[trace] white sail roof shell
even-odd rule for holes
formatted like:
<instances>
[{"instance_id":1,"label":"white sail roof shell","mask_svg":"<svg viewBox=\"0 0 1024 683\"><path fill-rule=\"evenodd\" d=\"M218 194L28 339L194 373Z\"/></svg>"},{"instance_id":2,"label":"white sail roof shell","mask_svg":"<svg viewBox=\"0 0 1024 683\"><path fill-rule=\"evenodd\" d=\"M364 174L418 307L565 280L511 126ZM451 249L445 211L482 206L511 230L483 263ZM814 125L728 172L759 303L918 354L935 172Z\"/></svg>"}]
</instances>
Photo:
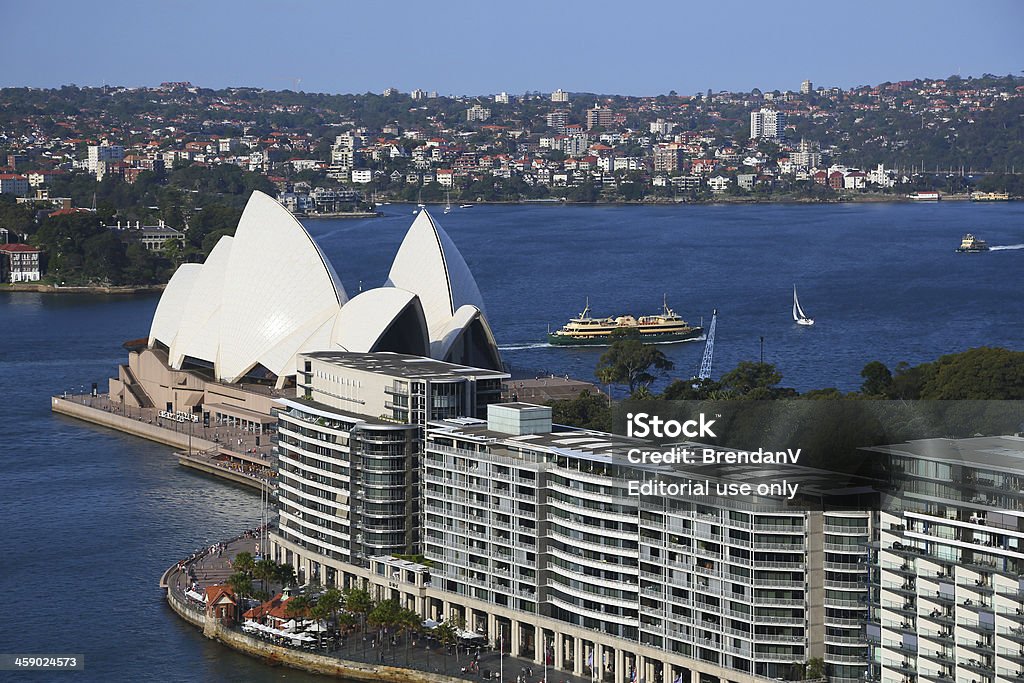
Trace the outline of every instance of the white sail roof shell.
<instances>
[{"instance_id":1,"label":"white sail roof shell","mask_svg":"<svg viewBox=\"0 0 1024 683\"><path fill-rule=\"evenodd\" d=\"M179 324L177 333L170 347L169 361L173 367L180 368L186 356L216 362L220 343L220 315L224 281L233 240L232 236L222 236L205 261L187 300L188 315L183 316Z\"/></svg>"},{"instance_id":2,"label":"white sail roof shell","mask_svg":"<svg viewBox=\"0 0 1024 683\"><path fill-rule=\"evenodd\" d=\"M413 292L393 287L383 287L369 290L361 293L348 302L337 317L332 335L332 347L352 352L371 352L392 325L409 306L415 307L421 320L423 316L419 299ZM428 339L424 321L422 332L424 340ZM428 349L422 349L418 353L425 354Z\"/></svg>"},{"instance_id":3,"label":"white sail roof shell","mask_svg":"<svg viewBox=\"0 0 1024 683\"><path fill-rule=\"evenodd\" d=\"M183 264L175 271L164 290L158 303L151 325L149 340L150 347L157 341L170 348L180 327L181 322L186 315L188 299L203 267L199 264Z\"/></svg>"},{"instance_id":4,"label":"white sail roof shell","mask_svg":"<svg viewBox=\"0 0 1024 683\"><path fill-rule=\"evenodd\" d=\"M241 217L230 252L222 292L220 343L217 371L219 377L229 382L237 381L255 365L259 363L279 376L295 371L295 356L314 333L330 319L348 299L333 269L303 226L277 201L260 192L253 192Z\"/></svg>"},{"instance_id":5,"label":"white sail roof shell","mask_svg":"<svg viewBox=\"0 0 1024 683\"><path fill-rule=\"evenodd\" d=\"M483 300L475 280L464 259L449 237L426 210L420 211L403 241L395 258L386 284L411 291L420 298L432 342L438 339L458 309L467 304L484 311Z\"/></svg>"},{"instance_id":6,"label":"white sail roof shell","mask_svg":"<svg viewBox=\"0 0 1024 683\"><path fill-rule=\"evenodd\" d=\"M493 336L487 323L481 311L476 306L466 305L460 307L452 318L439 331L437 338L431 338L431 357L438 359L445 359L460 336L472 325L475 320L480 319L489 342L493 343Z\"/></svg>"}]
</instances>

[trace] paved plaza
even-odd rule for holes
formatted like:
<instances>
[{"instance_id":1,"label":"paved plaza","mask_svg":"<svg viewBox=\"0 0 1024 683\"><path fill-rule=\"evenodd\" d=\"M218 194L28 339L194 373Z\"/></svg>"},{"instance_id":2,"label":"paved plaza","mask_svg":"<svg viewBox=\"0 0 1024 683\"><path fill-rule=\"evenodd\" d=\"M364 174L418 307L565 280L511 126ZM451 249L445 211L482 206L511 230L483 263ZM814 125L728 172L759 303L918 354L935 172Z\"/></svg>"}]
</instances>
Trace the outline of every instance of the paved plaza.
<instances>
[{"instance_id":1,"label":"paved plaza","mask_svg":"<svg viewBox=\"0 0 1024 683\"><path fill-rule=\"evenodd\" d=\"M498 653L488 648L460 648L458 654L446 652L444 647L425 634L412 634L406 643L400 636L379 642L373 629L369 629L365 637L357 632L345 638L339 646L321 654L345 660L370 664L382 664L447 675L473 681L488 680L509 683L590 683L597 679L575 676L570 673L542 667L529 660L508 656L500 657ZM258 532L254 530L223 545L199 550L168 573L165 578L168 590L174 590L179 598L198 607L198 603L185 594L190 590L202 596L207 586L224 583L233 572L231 562L238 553L245 551L257 555Z\"/></svg>"}]
</instances>

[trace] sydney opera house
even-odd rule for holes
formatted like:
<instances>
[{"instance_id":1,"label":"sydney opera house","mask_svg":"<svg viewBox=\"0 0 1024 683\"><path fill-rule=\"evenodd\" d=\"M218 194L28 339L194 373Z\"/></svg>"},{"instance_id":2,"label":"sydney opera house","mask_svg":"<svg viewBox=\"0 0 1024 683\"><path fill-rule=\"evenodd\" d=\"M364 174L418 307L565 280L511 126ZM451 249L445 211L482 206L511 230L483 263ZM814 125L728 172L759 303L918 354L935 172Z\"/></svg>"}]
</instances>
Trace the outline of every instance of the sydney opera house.
<instances>
[{"instance_id":1,"label":"sydney opera house","mask_svg":"<svg viewBox=\"0 0 1024 683\"><path fill-rule=\"evenodd\" d=\"M394 352L494 370L502 369L501 358L485 316L482 298L469 267L449 237L426 211L420 211L402 242L384 285L349 297L333 267L302 225L270 196L254 191L241 217L235 235L222 237L203 264L183 264L172 277L157 306L148 338L129 345L129 362L119 368L119 377L110 380L110 398L128 405L187 412L198 405L243 407L239 419L270 414L270 396L294 386L298 354L317 351Z\"/></svg>"}]
</instances>

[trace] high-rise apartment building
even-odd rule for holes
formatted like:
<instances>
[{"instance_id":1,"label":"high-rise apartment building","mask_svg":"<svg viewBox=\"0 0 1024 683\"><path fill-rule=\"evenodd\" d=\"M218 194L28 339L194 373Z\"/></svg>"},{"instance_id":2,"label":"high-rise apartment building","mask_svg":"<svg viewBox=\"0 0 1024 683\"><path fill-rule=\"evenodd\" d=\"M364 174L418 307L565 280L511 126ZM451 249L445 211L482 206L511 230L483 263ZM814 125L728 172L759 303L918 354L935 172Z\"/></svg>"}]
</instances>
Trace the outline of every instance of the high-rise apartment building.
<instances>
[{"instance_id":1,"label":"high-rise apartment building","mask_svg":"<svg viewBox=\"0 0 1024 683\"><path fill-rule=\"evenodd\" d=\"M589 130L599 126L605 128L609 127L613 121L613 113L611 109L598 106L593 107L595 108L587 110L586 122L588 131Z\"/></svg>"},{"instance_id":2,"label":"high-rise apartment building","mask_svg":"<svg viewBox=\"0 0 1024 683\"><path fill-rule=\"evenodd\" d=\"M654 148L653 153L654 170L657 172L673 173L681 170L683 165L683 151L680 145L673 143L660 144Z\"/></svg>"},{"instance_id":3,"label":"high-rise apartment building","mask_svg":"<svg viewBox=\"0 0 1024 683\"><path fill-rule=\"evenodd\" d=\"M119 145L102 144L88 146L87 151L88 155L87 160L87 167L89 171L95 174L99 168L100 162L112 162L124 160L125 152L124 147Z\"/></svg>"},{"instance_id":4,"label":"high-rise apartment building","mask_svg":"<svg viewBox=\"0 0 1024 683\"><path fill-rule=\"evenodd\" d=\"M800 90L801 94L806 95L811 93L813 89L813 83L809 80L804 80L801 84Z\"/></svg>"},{"instance_id":5,"label":"high-rise apartment building","mask_svg":"<svg viewBox=\"0 0 1024 683\"><path fill-rule=\"evenodd\" d=\"M796 150L790 153L790 161L795 166L807 170L814 168L820 167L822 158L818 143L809 141L802 139Z\"/></svg>"},{"instance_id":6,"label":"high-rise apartment building","mask_svg":"<svg viewBox=\"0 0 1024 683\"><path fill-rule=\"evenodd\" d=\"M489 119L491 115L491 110L478 104L467 109L466 113L467 121L471 122L476 121L485 121Z\"/></svg>"},{"instance_id":7,"label":"high-rise apartment building","mask_svg":"<svg viewBox=\"0 0 1024 683\"><path fill-rule=\"evenodd\" d=\"M887 683L1005 683L1024 680L1024 439L1017 437L981 437L964 439L930 439L876 449L885 454L904 477L904 491L880 512L879 535L875 544L873 590L876 596L869 633L874 647L873 679Z\"/></svg>"},{"instance_id":8,"label":"high-rise apartment building","mask_svg":"<svg viewBox=\"0 0 1024 683\"><path fill-rule=\"evenodd\" d=\"M863 627L870 607L867 556L872 520L869 512L816 512L732 499L653 498L631 495L627 481L650 476L616 457L640 442L605 433L553 426L550 408L519 403L493 404L503 375L403 355L330 353L301 355L297 399L284 401L280 414L281 522L272 538L274 559L294 564L302 577L338 585L366 584L379 599L391 598L429 618L460 617L473 630L505 643L507 651L562 670L614 680L735 682L793 678L793 664L821 656L836 679L853 681L866 673L868 656ZM423 552L429 564L392 560L391 553ZM757 474L740 468L734 475L748 482Z\"/></svg>"},{"instance_id":9,"label":"high-rise apartment building","mask_svg":"<svg viewBox=\"0 0 1024 683\"><path fill-rule=\"evenodd\" d=\"M388 353L320 352L300 355L296 398L280 400L277 446L279 465L279 556L295 565L302 578L336 584L340 565L366 566L369 556L414 553L419 545L419 472L424 423L428 420L482 414L487 404L498 401L504 373L470 368L425 358Z\"/></svg>"},{"instance_id":10,"label":"high-rise apartment building","mask_svg":"<svg viewBox=\"0 0 1024 683\"><path fill-rule=\"evenodd\" d=\"M751 139L760 139L779 140L784 137L785 117L784 113L774 109L761 109L757 111L751 112L750 117Z\"/></svg>"},{"instance_id":11,"label":"high-rise apartment building","mask_svg":"<svg viewBox=\"0 0 1024 683\"><path fill-rule=\"evenodd\" d=\"M334 137L334 143L331 147L331 165L333 169L337 169L346 174L355 167L355 153L359 147L359 137L353 133L349 132Z\"/></svg>"},{"instance_id":12,"label":"high-rise apartment building","mask_svg":"<svg viewBox=\"0 0 1024 683\"><path fill-rule=\"evenodd\" d=\"M564 110L556 110L546 114L546 122L548 127L556 129L563 129L569 123L569 112Z\"/></svg>"},{"instance_id":13,"label":"high-rise apartment building","mask_svg":"<svg viewBox=\"0 0 1024 683\"><path fill-rule=\"evenodd\" d=\"M551 94L551 101L554 103L565 103L569 102L569 93L558 89Z\"/></svg>"},{"instance_id":14,"label":"high-rise apartment building","mask_svg":"<svg viewBox=\"0 0 1024 683\"><path fill-rule=\"evenodd\" d=\"M460 596L475 619L469 627L494 633L486 605L495 604L521 615L510 619L513 636L523 642L536 636L523 617L535 614L548 651L555 652L556 666L565 665L567 656L578 674L588 671L581 663L595 661L617 681L637 670L641 679L672 681L679 673L699 671L732 681L790 677L792 664L821 656L836 680L856 681L866 673L868 653L863 627L869 611L867 547L872 528L869 512L811 512L745 504L729 499L646 498L628 494L627 481L641 476L616 458L638 442L612 435L550 426L550 409L523 404L490 405L487 422L467 420L429 425L424 460L424 553L431 561L434 584Z\"/></svg>"}]
</instances>

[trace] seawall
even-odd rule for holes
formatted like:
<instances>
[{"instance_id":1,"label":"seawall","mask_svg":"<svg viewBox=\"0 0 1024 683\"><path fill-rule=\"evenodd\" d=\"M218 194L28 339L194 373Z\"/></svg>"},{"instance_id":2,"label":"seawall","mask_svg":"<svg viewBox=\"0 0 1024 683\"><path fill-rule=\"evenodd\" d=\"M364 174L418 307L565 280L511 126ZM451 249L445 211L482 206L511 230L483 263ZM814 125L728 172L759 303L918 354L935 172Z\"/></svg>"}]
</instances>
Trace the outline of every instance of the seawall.
<instances>
[{"instance_id":1,"label":"seawall","mask_svg":"<svg viewBox=\"0 0 1024 683\"><path fill-rule=\"evenodd\" d=\"M65 399L55 395L51 399L51 411L103 426L180 449L189 449L189 432L186 430L178 432L124 416ZM217 448L218 444L193 435L191 438L192 450L201 451Z\"/></svg>"},{"instance_id":2,"label":"seawall","mask_svg":"<svg viewBox=\"0 0 1024 683\"><path fill-rule=\"evenodd\" d=\"M153 285L121 286L60 286L37 283L14 283L0 286L0 292L6 291L13 292L30 292L54 294L90 294L113 295L131 295L160 292L167 286L163 284Z\"/></svg>"},{"instance_id":3,"label":"seawall","mask_svg":"<svg viewBox=\"0 0 1024 683\"><path fill-rule=\"evenodd\" d=\"M366 664L344 660L319 654L287 648L254 638L223 625L216 619L206 616L204 612L184 602L176 596L174 590L167 587L167 601L172 610L185 620L203 630L204 635L244 654L260 659L266 664L274 666L286 666L314 673L339 677L349 681L386 681L392 683L465 683L464 679L397 667Z\"/></svg>"},{"instance_id":4,"label":"seawall","mask_svg":"<svg viewBox=\"0 0 1024 683\"><path fill-rule=\"evenodd\" d=\"M208 458L196 456L190 456L186 453L177 453L178 461L180 465L208 474L256 489L262 489L273 491L274 487L261 480L211 463Z\"/></svg>"},{"instance_id":5,"label":"seawall","mask_svg":"<svg viewBox=\"0 0 1024 683\"><path fill-rule=\"evenodd\" d=\"M275 487L266 481L216 464L209 456L210 451L223 450L220 444L192 435L191 440L191 456L189 452L189 430L176 431L73 401L54 395L51 399L51 411L169 446L179 450L177 454L179 465L258 490L274 491ZM235 457L246 458L245 454L236 454Z\"/></svg>"}]
</instances>

